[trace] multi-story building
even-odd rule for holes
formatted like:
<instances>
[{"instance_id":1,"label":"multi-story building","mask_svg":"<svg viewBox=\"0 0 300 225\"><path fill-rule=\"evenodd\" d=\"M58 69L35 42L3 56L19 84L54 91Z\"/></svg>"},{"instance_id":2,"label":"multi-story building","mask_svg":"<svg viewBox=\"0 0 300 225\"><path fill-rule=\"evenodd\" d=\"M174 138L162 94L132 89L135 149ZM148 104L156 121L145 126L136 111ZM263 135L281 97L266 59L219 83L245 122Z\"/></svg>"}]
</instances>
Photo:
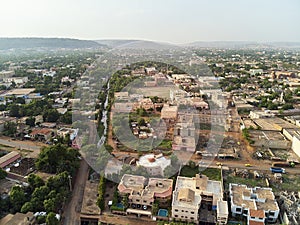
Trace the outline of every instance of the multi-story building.
<instances>
[{"instance_id":1,"label":"multi-story building","mask_svg":"<svg viewBox=\"0 0 300 225\"><path fill-rule=\"evenodd\" d=\"M178 117L178 121L175 126L174 129L174 136L172 145L172 149L174 150L185 151L194 152L196 147L195 132L195 127L193 117L192 115L184 114L180 114Z\"/></svg>"},{"instance_id":2,"label":"multi-story building","mask_svg":"<svg viewBox=\"0 0 300 225\"><path fill-rule=\"evenodd\" d=\"M231 203L231 208L232 216L242 215L247 218L249 225L253 224L262 225L266 222L276 222L279 214L279 208L274 195L271 188L263 188L261 187L249 188L245 185L235 184L229 184L229 188Z\"/></svg>"},{"instance_id":3,"label":"multi-story building","mask_svg":"<svg viewBox=\"0 0 300 225\"><path fill-rule=\"evenodd\" d=\"M121 196L128 195L128 200L129 206L125 213L131 214L144 215L151 216L151 209L154 202L156 199L159 203L163 204L171 199L173 186L173 179L152 178L146 179L145 177L141 176L125 174L122 178L118 186L118 190Z\"/></svg>"},{"instance_id":4,"label":"multi-story building","mask_svg":"<svg viewBox=\"0 0 300 225\"><path fill-rule=\"evenodd\" d=\"M228 209L227 202L223 200L223 190L221 182L217 181L209 180L207 176L197 174L196 177L191 178L178 176L177 178L175 190L173 191L172 208L172 216L175 220L189 222L197 223L201 222L210 223L226 224L228 219Z\"/></svg>"}]
</instances>

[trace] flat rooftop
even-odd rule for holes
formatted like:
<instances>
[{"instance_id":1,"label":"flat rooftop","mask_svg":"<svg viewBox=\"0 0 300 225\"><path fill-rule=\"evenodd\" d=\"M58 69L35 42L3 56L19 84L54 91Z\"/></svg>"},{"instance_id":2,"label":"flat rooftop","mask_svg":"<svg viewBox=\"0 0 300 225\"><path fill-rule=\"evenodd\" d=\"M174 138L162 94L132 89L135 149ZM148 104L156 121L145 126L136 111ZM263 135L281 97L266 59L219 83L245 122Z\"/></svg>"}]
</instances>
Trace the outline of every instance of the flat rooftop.
<instances>
[{"instance_id":1,"label":"flat rooftop","mask_svg":"<svg viewBox=\"0 0 300 225\"><path fill-rule=\"evenodd\" d=\"M212 196L213 198L213 205L217 205L217 201L221 199L223 195L223 191L222 186L220 181L216 181L210 180L204 175L199 176L195 175L197 176L192 178L179 176L178 175L177 179L175 191L173 193L173 200L172 205L174 206L191 207L188 205L192 205L192 207L195 207L199 205L201 201L201 195ZM187 199L191 199L191 201L182 201L181 196L183 196L182 191L189 193ZM191 198L192 197L194 192L194 197L192 200Z\"/></svg>"},{"instance_id":2,"label":"flat rooftop","mask_svg":"<svg viewBox=\"0 0 300 225\"><path fill-rule=\"evenodd\" d=\"M271 210L274 211L279 210L279 208L274 195L271 188L264 188L260 187L250 188L245 185L235 184L230 184L230 188L229 189L231 197L232 202L236 205L240 206L245 205L244 209L245 208L248 208L254 210L263 210L267 211ZM256 199L260 199L257 202Z\"/></svg>"},{"instance_id":3,"label":"flat rooftop","mask_svg":"<svg viewBox=\"0 0 300 225\"><path fill-rule=\"evenodd\" d=\"M286 121L280 118L276 117L271 117L273 118L267 118L253 119L254 122L259 126L260 126L262 130L266 130L281 131L282 129L293 128L298 128L297 126Z\"/></svg>"},{"instance_id":4,"label":"flat rooftop","mask_svg":"<svg viewBox=\"0 0 300 225\"><path fill-rule=\"evenodd\" d=\"M118 190L123 193L128 193L131 195L137 195L142 197L145 198L162 197L163 198L168 197L172 195L173 185L173 180L171 179L155 178L149 178L148 183L145 181L147 180L145 177L141 176L125 174L122 178L120 183L118 186Z\"/></svg>"},{"instance_id":5,"label":"flat rooftop","mask_svg":"<svg viewBox=\"0 0 300 225\"><path fill-rule=\"evenodd\" d=\"M34 91L36 89L32 88L19 88L17 89L13 89L8 91L3 95L27 95Z\"/></svg>"}]
</instances>

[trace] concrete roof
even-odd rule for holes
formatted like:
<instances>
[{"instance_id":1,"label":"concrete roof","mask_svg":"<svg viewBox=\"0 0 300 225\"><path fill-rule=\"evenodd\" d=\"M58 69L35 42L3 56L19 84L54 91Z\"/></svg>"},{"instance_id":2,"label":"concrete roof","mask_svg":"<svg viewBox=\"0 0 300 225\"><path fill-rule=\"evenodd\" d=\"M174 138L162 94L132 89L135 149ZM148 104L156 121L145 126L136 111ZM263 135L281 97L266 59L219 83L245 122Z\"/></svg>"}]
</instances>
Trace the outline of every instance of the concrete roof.
<instances>
[{"instance_id":1,"label":"concrete roof","mask_svg":"<svg viewBox=\"0 0 300 225\"><path fill-rule=\"evenodd\" d=\"M161 167L163 171L168 165L172 164L171 163L171 160L166 158L163 156L151 154L146 154L148 155L141 156L137 162L137 164L146 167Z\"/></svg>"}]
</instances>

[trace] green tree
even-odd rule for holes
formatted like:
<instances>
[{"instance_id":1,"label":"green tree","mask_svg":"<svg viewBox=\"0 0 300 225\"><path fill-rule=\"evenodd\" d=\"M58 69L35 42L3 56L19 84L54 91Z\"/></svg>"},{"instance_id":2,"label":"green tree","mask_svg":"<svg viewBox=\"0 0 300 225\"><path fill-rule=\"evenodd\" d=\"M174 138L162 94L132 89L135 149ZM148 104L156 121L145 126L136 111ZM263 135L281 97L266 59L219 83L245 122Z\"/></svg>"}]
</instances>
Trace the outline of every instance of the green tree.
<instances>
[{"instance_id":1,"label":"green tree","mask_svg":"<svg viewBox=\"0 0 300 225\"><path fill-rule=\"evenodd\" d=\"M37 175L33 173L32 173L28 176L27 181L31 190L33 190L42 186L45 184L42 178Z\"/></svg>"},{"instance_id":2,"label":"green tree","mask_svg":"<svg viewBox=\"0 0 300 225\"><path fill-rule=\"evenodd\" d=\"M26 201L26 197L23 188L19 186L13 186L10 192L10 200L12 207L13 212L21 211L20 210L21 208Z\"/></svg>"},{"instance_id":3,"label":"green tree","mask_svg":"<svg viewBox=\"0 0 300 225\"><path fill-rule=\"evenodd\" d=\"M59 119L60 115L58 111L55 109L48 109L50 110L46 110L43 115L43 120L46 122L55 122Z\"/></svg>"},{"instance_id":4,"label":"green tree","mask_svg":"<svg viewBox=\"0 0 300 225\"><path fill-rule=\"evenodd\" d=\"M52 212L48 213L48 214L46 218L46 224L49 225L59 225L59 222L57 218L56 219L56 214Z\"/></svg>"},{"instance_id":5,"label":"green tree","mask_svg":"<svg viewBox=\"0 0 300 225\"><path fill-rule=\"evenodd\" d=\"M137 122L138 122L138 126L145 126L146 124L145 119L143 118L139 118Z\"/></svg>"},{"instance_id":6,"label":"green tree","mask_svg":"<svg viewBox=\"0 0 300 225\"><path fill-rule=\"evenodd\" d=\"M35 121L36 121L35 117L34 117L30 116L32 117L27 118L25 122L27 126L28 124L30 127L34 127L35 125Z\"/></svg>"},{"instance_id":7,"label":"green tree","mask_svg":"<svg viewBox=\"0 0 300 225\"><path fill-rule=\"evenodd\" d=\"M0 169L0 180L5 178L7 176L7 172L1 168Z\"/></svg>"},{"instance_id":8,"label":"green tree","mask_svg":"<svg viewBox=\"0 0 300 225\"><path fill-rule=\"evenodd\" d=\"M36 165L37 169L45 172L52 173L59 173L64 171L68 171L72 176L76 171L76 170L79 166L79 161L78 157L80 156L78 150L64 146L66 145L57 144L57 145L45 147L42 149L36 161Z\"/></svg>"},{"instance_id":9,"label":"green tree","mask_svg":"<svg viewBox=\"0 0 300 225\"><path fill-rule=\"evenodd\" d=\"M17 128L17 124L13 122L9 121L4 124L4 129L3 134L7 136L12 136L16 134Z\"/></svg>"},{"instance_id":10,"label":"green tree","mask_svg":"<svg viewBox=\"0 0 300 225\"><path fill-rule=\"evenodd\" d=\"M69 111L67 112L60 117L60 121L63 123L68 124L72 124L72 113Z\"/></svg>"},{"instance_id":11,"label":"green tree","mask_svg":"<svg viewBox=\"0 0 300 225\"><path fill-rule=\"evenodd\" d=\"M33 207L31 202L27 202L24 204L23 205L21 209L21 213L26 213L33 210Z\"/></svg>"},{"instance_id":12,"label":"green tree","mask_svg":"<svg viewBox=\"0 0 300 225\"><path fill-rule=\"evenodd\" d=\"M12 117L19 117L21 116L19 112L20 110L20 106L16 104L12 104L10 107L9 115Z\"/></svg>"}]
</instances>

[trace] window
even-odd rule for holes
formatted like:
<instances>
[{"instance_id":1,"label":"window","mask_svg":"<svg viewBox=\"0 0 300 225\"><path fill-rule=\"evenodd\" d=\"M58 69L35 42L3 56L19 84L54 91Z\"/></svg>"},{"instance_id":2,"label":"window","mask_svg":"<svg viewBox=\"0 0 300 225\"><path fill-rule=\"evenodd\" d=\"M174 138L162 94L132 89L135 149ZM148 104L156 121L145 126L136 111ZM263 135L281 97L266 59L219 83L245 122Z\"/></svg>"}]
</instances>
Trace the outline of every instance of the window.
<instances>
[{"instance_id":1,"label":"window","mask_svg":"<svg viewBox=\"0 0 300 225\"><path fill-rule=\"evenodd\" d=\"M175 209L175 212L178 212L178 209Z\"/></svg>"},{"instance_id":2,"label":"window","mask_svg":"<svg viewBox=\"0 0 300 225\"><path fill-rule=\"evenodd\" d=\"M275 212L269 212L269 216L275 216Z\"/></svg>"},{"instance_id":3,"label":"window","mask_svg":"<svg viewBox=\"0 0 300 225\"><path fill-rule=\"evenodd\" d=\"M142 202L147 203L147 201L145 200Z\"/></svg>"},{"instance_id":4,"label":"window","mask_svg":"<svg viewBox=\"0 0 300 225\"><path fill-rule=\"evenodd\" d=\"M137 199L136 198L136 202L139 202L141 200Z\"/></svg>"},{"instance_id":5,"label":"window","mask_svg":"<svg viewBox=\"0 0 300 225\"><path fill-rule=\"evenodd\" d=\"M195 214L194 213L192 210L191 214Z\"/></svg>"},{"instance_id":6,"label":"window","mask_svg":"<svg viewBox=\"0 0 300 225\"><path fill-rule=\"evenodd\" d=\"M181 211L184 212L184 210Z\"/></svg>"},{"instance_id":7,"label":"window","mask_svg":"<svg viewBox=\"0 0 300 225\"><path fill-rule=\"evenodd\" d=\"M178 216L179 215L175 215L176 219Z\"/></svg>"},{"instance_id":8,"label":"window","mask_svg":"<svg viewBox=\"0 0 300 225\"><path fill-rule=\"evenodd\" d=\"M236 212L241 212L242 209L240 208L236 208Z\"/></svg>"},{"instance_id":9,"label":"window","mask_svg":"<svg viewBox=\"0 0 300 225\"><path fill-rule=\"evenodd\" d=\"M192 220L194 220L194 217L189 218Z\"/></svg>"}]
</instances>

